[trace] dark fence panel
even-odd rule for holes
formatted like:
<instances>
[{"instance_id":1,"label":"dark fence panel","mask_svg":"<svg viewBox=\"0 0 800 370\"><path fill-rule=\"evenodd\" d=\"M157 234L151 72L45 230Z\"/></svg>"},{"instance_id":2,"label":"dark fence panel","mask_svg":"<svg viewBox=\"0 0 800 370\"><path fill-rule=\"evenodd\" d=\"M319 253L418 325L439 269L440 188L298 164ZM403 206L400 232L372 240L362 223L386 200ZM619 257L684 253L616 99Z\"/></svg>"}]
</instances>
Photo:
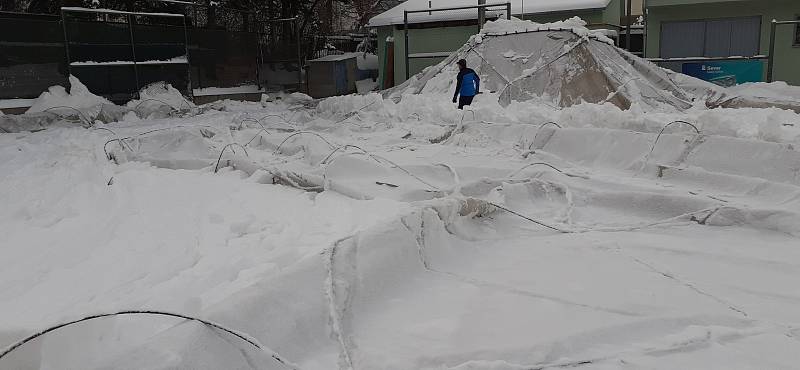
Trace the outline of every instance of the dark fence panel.
<instances>
[{"instance_id":1,"label":"dark fence panel","mask_svg":"<svg viewBox=\"0 0 800 370\"><path fill-rule=\"evenodd\" d=\"M50 86L66 84L66 67L63 43L63 34L58 16L39 16L0 12L0 99L36 97Z\"/></svg>"},{"instance_id":2,"label":"dark fence panel","mask_svg":"<svg viewBox=\"0 0 800 370\"><path fill-rule=\"evenodd\" d=\"M302 68L307 55L313 53L313 36L299 37L298 22L294 20L276 20L263 18L256 14L219 8L210 20L208 8L173 5L167 12L185 14L188 28L184 35L183 19L146 16L133 16L134 45L137 62L163 60L186 55L188 49L190 66L178 64L154 65L137 64L140 88L150 82L165 81L188 94L189 80L193 88L216 87L233 87L248 84L255 84L272 89L302 89ZM4 12L0 12L0 99L35 97L52 85L66 85L69 71L83 81L91 91L115 100L129 99L136 90L134 67L129 64L108 64L117 61L133 62L134 58L130 38L130 25L127 15L82 13L68 13L66 27L69 43L70 67L66 63L65 36L60 16Z\"/></svg>"},{"instance_id":3,"label":"dark fence panel","mask_svg":"<svg viewBox=\"0 0 800 370\"><path fill-rule=\"evenodd\" d=\"M189 37L190 43L189 48L193 83L196 88L211 87L232 87L247 84L257 84L257 79L256 69L258 56L258 34L246 32L231 32L223 30L203 29L191 29Z\"/></svg>"}]
</instances>

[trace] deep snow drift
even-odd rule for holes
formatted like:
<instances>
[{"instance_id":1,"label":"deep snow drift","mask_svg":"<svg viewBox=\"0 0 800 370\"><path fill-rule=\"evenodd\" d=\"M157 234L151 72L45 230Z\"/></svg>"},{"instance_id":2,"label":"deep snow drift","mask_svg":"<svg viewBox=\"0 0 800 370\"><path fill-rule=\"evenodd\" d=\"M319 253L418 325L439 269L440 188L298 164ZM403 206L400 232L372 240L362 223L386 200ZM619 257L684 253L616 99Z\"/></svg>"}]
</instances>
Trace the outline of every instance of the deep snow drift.
<instances>
[{"instance_id":1,"label":"deep snow drift","mask_svg":"<svg viewBox=\"0 0 800 370\"><path fill-rule=\"evenodd\" d=\"M150 89L151 100L132 103L117 120L87 128L58 121L39 132L0 133L0 247L6 262L0 272L0 348L43 329L94 314L133 310L165 311L215 322L231 332L190 320L139 314L101 318L64 327L28 342L0 359L0 369L566 369L793 369L800 346L800 151L800 115L779 108L655 110L584 103L561 109L532 100L501 107L496 94L481 94L470 111L459 112L450 103L451 83L440 90L405 95L398 101L375 94L331 98L315 103L299 93L257 103L225 101L198 107L183 102L167 87Z\"/></svg>"}]
</instances>

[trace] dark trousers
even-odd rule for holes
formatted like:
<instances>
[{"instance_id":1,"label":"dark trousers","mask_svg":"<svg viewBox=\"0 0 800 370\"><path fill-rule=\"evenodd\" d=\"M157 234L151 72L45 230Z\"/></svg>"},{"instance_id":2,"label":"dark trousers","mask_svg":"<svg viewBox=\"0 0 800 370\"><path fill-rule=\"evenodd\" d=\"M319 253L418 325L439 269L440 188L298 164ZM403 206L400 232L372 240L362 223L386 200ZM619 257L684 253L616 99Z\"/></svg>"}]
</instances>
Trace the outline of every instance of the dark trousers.
<instances>
[{"instance_id":1,"label":"dark trousers","mask_svg":"<svg viewBox=\"0 0 800 370\"><path fill-rule=\"evenodd\" d=\"M463 95L459 97L459 100L458 109L463 109L464 106L470 106L474 98L474 96L463 96Z\"/></svg>"}]
</instances>

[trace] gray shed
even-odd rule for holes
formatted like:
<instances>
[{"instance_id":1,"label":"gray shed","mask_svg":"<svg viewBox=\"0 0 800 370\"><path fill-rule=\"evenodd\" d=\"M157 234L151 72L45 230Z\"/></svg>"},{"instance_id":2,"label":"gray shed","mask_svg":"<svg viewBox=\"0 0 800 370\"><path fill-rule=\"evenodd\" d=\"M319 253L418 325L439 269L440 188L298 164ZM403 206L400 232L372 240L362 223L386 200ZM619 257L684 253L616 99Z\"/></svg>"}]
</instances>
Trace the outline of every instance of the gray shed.
<instances>
[{"instance_id":1,"label":"gray shed","mask_svg":"<svg viewBox=\"0 0 800 370\"><path fill-rule=\"evenodd\" d=\"M350 54L348 55L331 55L311 60L308 61L307 82L308 80L308 91L309 95L315 98L321 98L339 95L345 95L357 92L356 83L358 75L358 69L356 55Z\"/></svg>"}]
</instances>

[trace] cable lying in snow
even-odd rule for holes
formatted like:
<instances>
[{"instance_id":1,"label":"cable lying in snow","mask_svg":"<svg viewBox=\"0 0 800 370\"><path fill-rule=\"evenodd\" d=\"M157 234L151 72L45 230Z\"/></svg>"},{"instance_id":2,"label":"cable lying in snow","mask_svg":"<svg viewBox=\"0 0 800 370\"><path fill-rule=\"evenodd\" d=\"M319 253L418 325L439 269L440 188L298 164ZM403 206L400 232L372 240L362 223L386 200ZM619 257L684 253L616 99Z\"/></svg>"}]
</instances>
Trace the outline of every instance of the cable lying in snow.
<instances>
[{"instance_id":1,"label":"cable lying in snow","mask_svg":"<svg viewBox=\"0 0 800 370\"><path fill-rule=\"evenodd\" d=\"M107 141L103 147L104 153L109 160L113 159L108 150L108 144L115 142L119 143L124 150L126 145L131 152L135 151L126 141L134 138L148 135L153 133L184 128L198 128L219 129L219 127L208 125L178 125L174 126L149 130L137 134L122 138L115 138ZM95 129L104 129L116 135L114 132L106 128L99 127ZM203 134L214 135L207 132Z\"/></svg>"},{"instance_id":2,"label":"cable lying in snow","mask_svg":"<svg viewBox=\"0 0 800 370\"><path fill-rule=\"evenodd\" d=\"M231 151L235 154L235 152L232 148L233 146L237 146L241 148L245 153L246 156L250 156L249 155L245 147L240 144L236 143L230 143L225 146L221 151L218 159L215 166L214 173L218 173L220 163L223 155L226 150L226 149L231 148Z\"/></svg>"},{"instance_id":3,"label":"cable lying in snow","mask_svg":"<svg viewBox=\"0 0 800 370\"><path fill-rule=\"evenodd\" d=\"M526 169L537 165L541 165L546 166L564 175L577 178L588 179L588 176L576 174L565 172L548 163L544 162L534 162L536 163L531 163L524 166L507 176L508 178L512 178L521 172Z\"/></svg>"},{"instance_id":4,"label":"cable lying in snow","mask_svg":"<svg viewBox=\"0 0 800 370\"><path fill-rule=\"evenodd\" d=\"M80 121L82 121L87 128L92 126L93 122L89 119L79 110L73 107L69 106L56 106L45 109L41 112L46 113L50 113L58 116L63 119L69 116L60 115L52 110L57 109L64 109L62 108L70 109L77 112Z\"/></svg>"},{"instance_id":5,"label":"cable lying in snow","mask_svg":"<svg viewBox=\"0 0 800 370\"><path fill-rule=\"evenodd\" d=\"M538 128L534 137L528 148L528 149L532 149L532 147L536 142L539 135L542 129L543 128L548 125L553 125L559 128L561 130L562 126L555 122L550 121L544 123Z\"/></svg>"},{"instance_id":6,"label":"cable lying in snow","mask_svg":"<svg viewBox=\"0 0 800 370\"><path fill-rule=\"evenodd\" d=\"M53 326L29 336L13 344L5 349L0 355L0 361L5 356L24 345L28 342L48 333L71 325L100 318L115 316L132 315L149 315L166 316L195 321L199 322L209 327L221 330L236 337L257 349L265 352L269 355L276 361L290 369L300 370L298 366L284 359L277 354L261 344L255 339L244 334L225 327L220 324L210 321L190 316L162 311L146 310L129 310L112 313L97 314Z\"/></svg>"},{"instance_id":7,"label":"cable lying in snow","mask_svg":"<svg viewBox=\"0 0 800 370\"><path fill-rule=\"evenodd\" d=\"M649 151L646 155L643 162L639 172L643 171L649 161L650 157L654 151L658 143L660 138L664 132L667 128L674 124L683 124L688 125L693 128L696 132L696 137L703 135L701 131L693 124L689 122L681 120L677 120L668 123L660 130L653 143Z\"/></svg>"},{"instance_id":8,"label":"cable lying in snow","mask_svg":"<svg viewBox=\"0 0 800 370\"><path fill-rule=\"evenodd\" d=\"M307 134L315 136L319 138L333 149L337 147L329 142L326 138L319 134L315 132L311 131L299 131L294 133L293 133L285 138L276 148L273 154L278 154L282 146L291 138L300 135Z\"/></svg>"}]
</instances>

